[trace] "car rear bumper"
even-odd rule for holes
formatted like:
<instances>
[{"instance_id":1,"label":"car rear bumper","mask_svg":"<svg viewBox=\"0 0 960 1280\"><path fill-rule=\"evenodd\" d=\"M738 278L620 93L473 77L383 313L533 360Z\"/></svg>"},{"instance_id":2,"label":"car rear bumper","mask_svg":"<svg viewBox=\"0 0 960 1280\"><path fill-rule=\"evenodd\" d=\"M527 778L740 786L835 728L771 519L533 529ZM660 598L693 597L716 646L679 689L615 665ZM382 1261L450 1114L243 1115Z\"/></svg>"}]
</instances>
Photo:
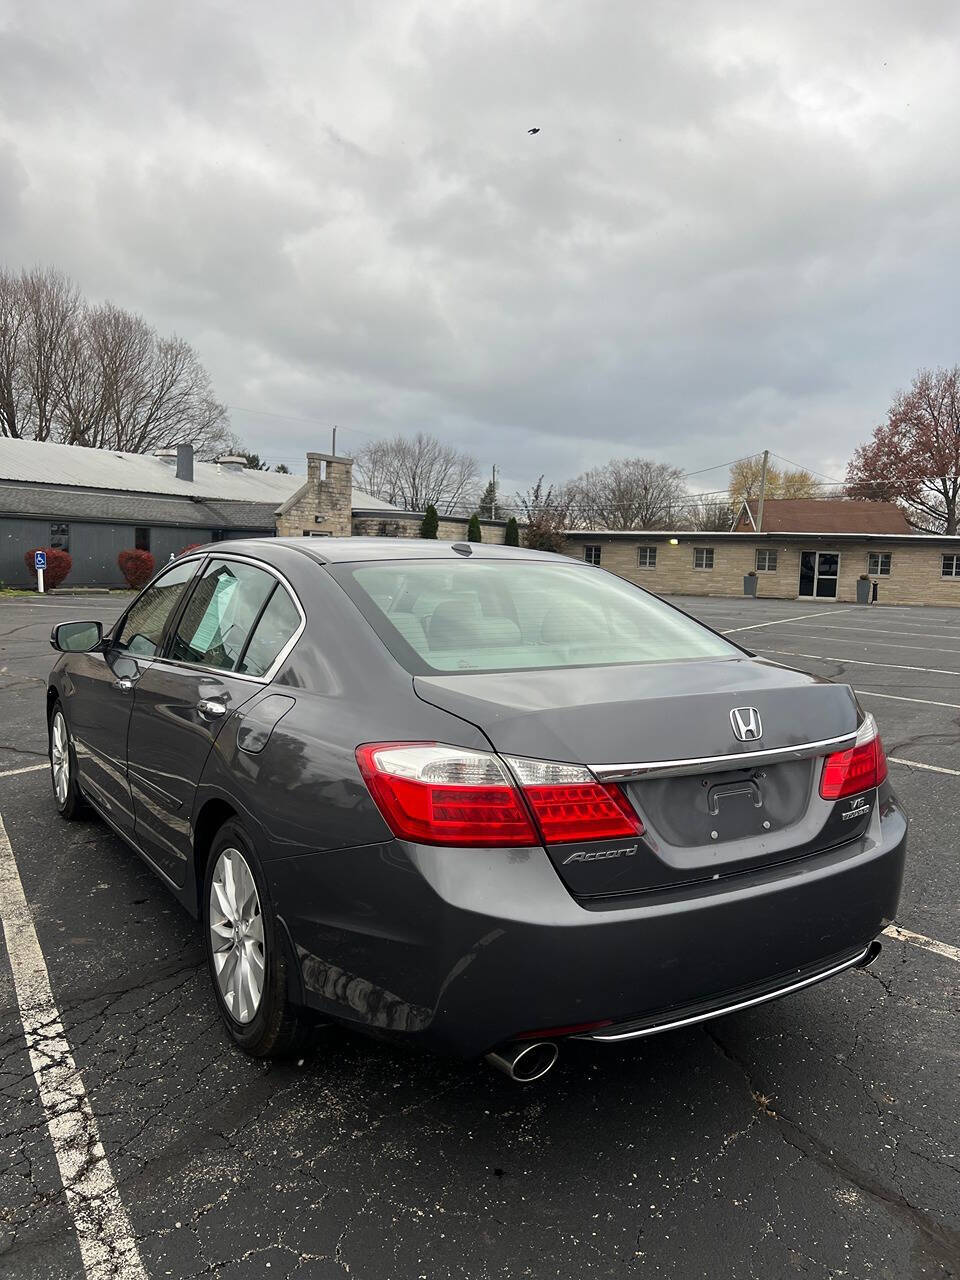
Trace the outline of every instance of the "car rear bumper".
<instances>
[{"instance_id":1,"label":"car rear bumper","mask_svg":"<svg viewBox=\"0 0 960 1280\"><path fill-rule=\"evenodd\" d=\"M601 905L577 902L564 887L543 849L501 850L444 849L395 843L278 860L269 867L275 897L298 954L306 1002L321 1012L374 1034L409 1039L431 1049L471 1058L517 1037L604 1021L641 1035L752 999L749 992L771 1000L813 973L812 982L855 963L896 914L906 847L906 818L890 795L882 821L876 813L867 837L839 849L755 873L670 892L661 891Z\"/></svg>"}]
</instances>

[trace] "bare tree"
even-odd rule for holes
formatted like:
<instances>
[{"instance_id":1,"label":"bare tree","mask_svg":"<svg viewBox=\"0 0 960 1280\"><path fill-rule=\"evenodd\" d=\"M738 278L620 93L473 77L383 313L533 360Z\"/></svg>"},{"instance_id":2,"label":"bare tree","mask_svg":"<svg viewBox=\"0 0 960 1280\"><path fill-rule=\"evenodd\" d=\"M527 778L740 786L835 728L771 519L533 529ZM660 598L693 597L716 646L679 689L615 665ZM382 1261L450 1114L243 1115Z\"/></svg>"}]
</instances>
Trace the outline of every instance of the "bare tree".
<instances>
[{"instance_id":1,"label":"bare tree","mask_svg":"<svg viewBox=\"0 0 960 1280\"><path fill-rule=\"evenodd\" d=\"M17 438L21 435L21 418L27 394L23 371L22 349L25 344L26 310L24 302L22 280L7 271L0 271L0 435Z\"/></svg>"},{"instance_id":2,"label":"bare tree","mask_svg":"<svg viewBox=\"0 0 960 1280\"><path fill-rule=\"evenodd\" d=\"M571 517L577 495L573 485L545 486L542 474L535 484L523 494L516 494L516 506L523 529L524 545L530 548L554 552L563 551L566 529L570 527Z\"/></svg>"},{"instance_id":3,"label":"bare tree","mask_svg":"<svg viewBox=\"0 0 960 1280\"><path fill-rule=\"evenodd\" d=\"M376 441L360 450L355 459L355 469L359 485L370 494L411 511L424 511L429 504L435 506L440 514L447 514L468 503L477 486L480 467L474 457L443 443L429 434L418 432L412 439L399 435L389 440Z\"/></svg>"},{"instance_id":4,"label":"bare tree","mask_svg":"<svg viewBox=\"0 0 960 1280\"><path fill-rule=\"evenodd\" d=\"M621 530L671 527L676 524L686 496L682 474L677 468L639 457L612 460L603 466L586 472L573 482L579 519L588 527Z\"/></svg>"},{"instance_id":5,"label":"bare tree","mask_svg":"<svg viewBox=\"0 0 960 1280\"><path fill-rule=\"evenodd\" d=\"M705 496L694 496L686 507L683 525L695 531L712 532L731 532L734 520L734 510L730 503Z\"/></svg>"},{"instance_id":6,"label":"bare tree","mask_svg":"<svg viewBox=\"0 0 960 1280\"><path fill-rule=\"evenodd\" d=\"M209 377L192 347L179 337L162 338L144 319L109 303L95 307L84 303L74 283L59 272L39 269L17 275L0 271L0 435L143 453L184 441L192 442L200 457L213 457L228 447L231 439L225 410L213 397Z\"/></svg>"},{"instance_id":7,"label":"bare tree","mask_svg":"<svg viewBox=\"0 0 960 1280\"><path fill-rule=\"evenodd\" d=\"M60 272L37 268L22 275L22 294L26 320L26 341L23 353L24 376L28 391L27 415L30 420L31 434L35 440L46 441L54 433L62 392L62 369L64 346L77 324L81 305L79 292L75 284Z\"/></svg>"}]
</instances>

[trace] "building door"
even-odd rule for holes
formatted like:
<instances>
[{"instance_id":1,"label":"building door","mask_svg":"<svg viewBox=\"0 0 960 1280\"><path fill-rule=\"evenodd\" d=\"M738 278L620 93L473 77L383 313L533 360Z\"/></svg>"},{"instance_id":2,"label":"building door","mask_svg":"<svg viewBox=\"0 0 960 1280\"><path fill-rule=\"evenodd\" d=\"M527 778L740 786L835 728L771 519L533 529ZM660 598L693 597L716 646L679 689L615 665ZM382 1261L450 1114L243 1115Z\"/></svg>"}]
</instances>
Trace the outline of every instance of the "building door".
<instances>
[{"instance_id":1,"label":"building door","mask_svg":"<svg viewBox=\"0 0 960 1280\"><path fill-rule=\"evenodd\" d=\"M820 552L809 550L800 552L799 596L836 599L837 593L840 553L825 551Z\"/></svg>"}]
</instances>

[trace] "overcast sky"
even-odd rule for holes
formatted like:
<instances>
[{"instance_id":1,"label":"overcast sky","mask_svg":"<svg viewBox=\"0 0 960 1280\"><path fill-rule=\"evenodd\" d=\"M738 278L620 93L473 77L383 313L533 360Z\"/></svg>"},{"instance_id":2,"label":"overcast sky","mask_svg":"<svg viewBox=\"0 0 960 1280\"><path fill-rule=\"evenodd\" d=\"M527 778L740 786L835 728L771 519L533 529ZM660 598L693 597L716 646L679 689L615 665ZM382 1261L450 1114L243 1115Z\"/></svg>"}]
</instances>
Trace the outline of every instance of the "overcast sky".
<instances>
[{"instance_id":1,"label":"overcast sky","mask_svg":"<svg viewBox=\"0 0 960 1280\"><path fill-rule=\"evenodd\" d=\"M528 0L253 3L0 0L0 261L61 266L94 298L109 298L195 343L247 446L293 467L339 423L342 452L380 434L425 428L499 466L509 491L537 478L563 479L614 454L643 454L694 471L765 447L834 476L918 366L960 361L960 8L955 0L770 1ZM697 478L701 488L726 483L721 470Z\"/></svg>"}]
</instances>

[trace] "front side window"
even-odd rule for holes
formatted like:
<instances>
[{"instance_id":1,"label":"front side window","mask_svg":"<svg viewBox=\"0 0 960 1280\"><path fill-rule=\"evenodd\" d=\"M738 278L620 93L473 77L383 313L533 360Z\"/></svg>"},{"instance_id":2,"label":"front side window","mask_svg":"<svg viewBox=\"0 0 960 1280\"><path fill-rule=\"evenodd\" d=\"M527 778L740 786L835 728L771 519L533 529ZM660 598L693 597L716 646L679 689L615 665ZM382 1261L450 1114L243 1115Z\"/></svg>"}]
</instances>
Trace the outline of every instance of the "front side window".
<instances>
[{"instance_id":1,"label":"front side window","mask_svg":"<svg viewBox=\"0 0 960 1280\"><path fill-rule=\"evenodd\" d=\"M700 570L712 570L714 567L714 548L698 547L694 549L694 568Z\"/></svg>"},{"instance_id":2,"label":"front side window","mask_svg":"<svg viewBox=\"0 0 960 1280\"><path fill-rule=\"evenodd\" d=\"M600 565L601 561L601 546L588 544L584 546L584 558L585 562L594 565Z\"/></svg>"},{"instance_id":3,"label":"front side window","mask_svg":"<svg viewBox=\"0 0 960 1280\"><path fill-rule=\"evenodd\" d=\"M153 657L158 652L167 622L180 602L186 587L196 572L198 561L192 560L174 566L144 590L133 604L123 620L117 633L115 644L120 648L136 656Z\"/></svg>"},{"instance_id":4,"label":"front side window","mask_svg":"<svg viewBox=\"0 0 960 1280\"><path fill-rule=\"evenodd\" d=\"M254 626L277 581L272 574L247 563L213 559L196 586L185 608L170 646L169 657L174 660L229 671L235 670Z\"/></svg>"},{"instance_id":5,"label":"front side window","mask_svg":"<svg viewBox=\"0 0 960 1280\"><path fill-rule=\"evenodd\" d=\"M657 549L655 546L642 546L638 548L637 558L638 568L648 568L652 569L656 567Z\"/></svg>"},{"instance_id":6,"label":"front side window","mask_svg":"<svg viewBox=\"0 0 960 1280\"><path fill-rule=\"evenodd\" d=\"M960 555L954 554L942 554L942 567L941 572L943 577L954 578L960 578Z\"/></svg>"},{"instance_id":7,"label":"front side window","mask_svg":"<svg viewBox=\"0 0 960 1280\"><path fill-rule=\"evenodd\" d=\"M759 548L756 552L756 563L755 567L758 572L773 572L777 570L778 552Z\"/></svg>"},{"instance_id":8,"label":"front side window","mask_svg":"<svg viewBox=\"0 0 960 1280\"><path fill-rule=\"evenodd\" d=\"M69 552L70 539L69 535L70 527L68 523L58 522L50 524L49 546L53 549L57 549Z\"/></svg>"},{"instance_id":9,"label":"front side window","mask_svg":"<svg viewBox=\"0 0 960 1280\"><path fill-rule=\"evenodd\" d=\"M868 558L868 573L873 576L889 576L891 572L892 558L892 553L869 553Z\"/></svg>"},{"instance_id":10,"label":"front side window","mask_svg":"<svg viewBox=\"0 0 960 1280\"><path fill-rule=\"evenodd\" d=\"M430 560L334 565L328 570L344 588L394 656L413 674L545 669L738 656L741 651L646 592L612 575L593 575L574 564L566 566L530 561L473 560L450 563Z\"/></svg>"}]
</instances>

